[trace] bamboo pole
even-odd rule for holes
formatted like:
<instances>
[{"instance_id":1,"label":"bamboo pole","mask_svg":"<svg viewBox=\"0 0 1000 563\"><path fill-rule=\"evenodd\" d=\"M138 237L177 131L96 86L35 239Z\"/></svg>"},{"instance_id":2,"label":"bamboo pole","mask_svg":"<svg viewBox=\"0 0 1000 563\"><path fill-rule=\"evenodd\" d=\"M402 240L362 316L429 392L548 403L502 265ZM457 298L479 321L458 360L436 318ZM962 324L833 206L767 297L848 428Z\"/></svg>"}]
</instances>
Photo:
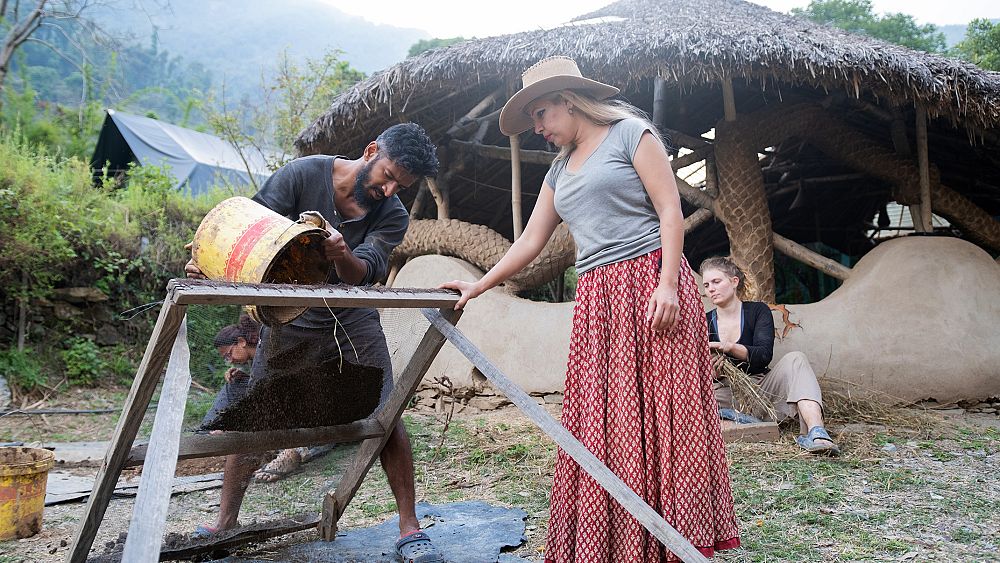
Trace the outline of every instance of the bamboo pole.
<instances>
[{"instance_id":1,"label":"bamboo pole","mask_svg":"<svg viewBox=\"0 0 1000 563\"><path fill-rule=\"evenodd\" d=\"M926 110L923 104L918 104L916 115L916 130L917 152L919 170L920 192L920 208L921 222L925 231L929 232L933 231L932 216L931 188L930 183L927 126L927 119Z\"/></svg>"},{"instance_id":2,"label":"bamboo pole","mask_svg":"<svg viewBox=\"0 0 1000 563\"><path fill-rule=\"evenodd\" d=\"M513 238L515 242L523 231L522 208L521 179L520 145L519 138L517 134L510 136L511 164L511 198L513 229Z\"/></svg>"},{"instance_id":3,"label":"bamboo pole","mask_svg":"<svg viewBox=\"0 0 1000 563\"><path fill-rule=\"evenodd\" d=\"M429 190L426 179L421 184L415 197L413 202L412 202L409 214L411 220L418 219L423 207Z\"/></svg>"},{"instance_id":4,"label":"bamboo pole","mask_svg":"<svg viewBox=\"0 0 1000 563\"><path fill-rule=\"evenodd\" d=\"M664 126L666 122L667 93L666 81L662 78L656 78L654 86L653 113L652 111L653 123L659 128Z\"/></svg>"},{"instance_id":5,"label":"bamboo pole","mask_svg":"<svg viewBox=\"0 0 1000 563\"><path fill-rule=\"evenodd\" d=\"M491 107L496 100L501 98L504 93L504 89L500 88L492 92L485 97L466 114L456 121L445 134L450 137L463 136L469 132L471 122L475 122L480 115L490 107Z\"/></svg>"},{"instance_id":6,"label":"bamboo pole","mask_svg":"<svg viewBox=\"0 0 1000 563\"><path fill-rule=\"evenodd\" d=\"M890 134L895 151L899 155L907 158L911 157L911 150L906 132L905 124L901 112L897 109L894 113L894 117L890 124ZM908 204L907 207L909 213L915 230L919 232L924 232L928 230L923 223L923 215L921 205L917 204ZM907 192L911 194L912 186L907 186ZM919 121L919 112L916 120Z\"/></svg>"},{"instance_id":7,"label":"bamboo pole","mask_svg":"<svg viewBox=\"0 0 1000 563\"><path fill-rule=\"evenodd\" d=\"M731 79L727 77L722 80L722 88L725 120L731 122L736 120L736 110L734 90Z\"/></svg>"},{"instance_id":8,"label":"bamboo pole","mask_svg":"<svg viewBox=\"0 0 1000 563\"><path fill-rule=\"evenodd\" d=\"M454 139L450 141L449 146L458 150L469 151L481 156L498 160L511 160L512 156L510 149L507 147L482 144ZM540 150L520 150L520 160L525 163L549 165L559 153Z\"/></svg>"},{"instance_id":9,"label":"bamboo pole","mask_svg":"<svg viewBox=\"0 0 1000 563\"><path fill-rule=\"evenodd\" d=\"M684 219L683 225L685 234L690 232L708 220L712 218L714 214L708 209L700 208Z\"/></svg>"},{"instance_id":10,"label":"bamboo pole","mask_svg":"<svg viewBox=\"0 0 1000 563\"><path fill-rule=\"evenodd\" d=\"M716 199L719 195L719 188L717 172L717 167L714 153L706 157L705 176L705 192L711 197Z\"/></svg>"},{"instance_id":11,"label":"bamboo pole","mask_svg":"<svg viewBox=\"0 0 1000 563\"><path fill-rule=\"evenodd\" d=\"M850 275L851 269L840 264L774 232L773 239L774 248L779 251L788 256L815 268L826 274L841 280L846 280Z\"/></svg>"},{"instance_id":12,"label":"bamboo pole","mask_svg":"<svg viewBox=\"0 0 1000 563\"><path fill-rule=\"evenodd\" d=\"M447 185L440 186L434 178L426 178L427 185L437 205L437 220L449 219L449 203L447 195Z\"/></svg>"}]
</instances>

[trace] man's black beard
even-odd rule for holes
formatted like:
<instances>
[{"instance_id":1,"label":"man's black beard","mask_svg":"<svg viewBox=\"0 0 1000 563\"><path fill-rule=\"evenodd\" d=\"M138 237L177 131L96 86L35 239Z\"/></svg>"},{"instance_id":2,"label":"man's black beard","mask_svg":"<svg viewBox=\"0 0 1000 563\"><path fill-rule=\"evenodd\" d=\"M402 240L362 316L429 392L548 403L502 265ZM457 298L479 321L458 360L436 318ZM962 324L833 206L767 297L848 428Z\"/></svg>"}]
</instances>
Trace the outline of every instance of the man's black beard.
<instances>
[{"instance_id":1,"label":"man's black beard","mask_svg":"<svg viewBox=\"0 0 1000 563\"><path fill-rule=\"evenodd\" d=\"M376 158L368 163L358 172L353 192L354 197L358 205L367 211L372 209L380 202L369 194L369 187L367 184L370 177L370 173L373 166L380 156Z\"/></svg>"}]
</instances>

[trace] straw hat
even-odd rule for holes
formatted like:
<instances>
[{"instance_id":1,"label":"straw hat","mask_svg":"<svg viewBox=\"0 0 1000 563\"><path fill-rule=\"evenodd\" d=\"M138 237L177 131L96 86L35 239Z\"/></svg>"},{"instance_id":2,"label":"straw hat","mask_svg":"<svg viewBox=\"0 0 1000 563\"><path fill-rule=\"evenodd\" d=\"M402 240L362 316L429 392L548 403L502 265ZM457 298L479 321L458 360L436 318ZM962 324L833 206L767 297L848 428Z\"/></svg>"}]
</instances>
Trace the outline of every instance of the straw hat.
<instances>
[{"instance_id":1,"label":"straw hat","mask_svg":"<svg viewBox=\"0 0 1000 563\"><path fill-rule=\"evenodd\" d=\"M532 119L525 113L525 108L529 103L546 94L566 89L585 92L596 99L605 99L619 93L618 88L583 77L575 61L567 56L554 56L541 60L522 73L522 89L515 93L503 107L499 120L499 127L502 133L509 136L523 132L531 128L533 124Z\"/></svg>"}]
</instances>

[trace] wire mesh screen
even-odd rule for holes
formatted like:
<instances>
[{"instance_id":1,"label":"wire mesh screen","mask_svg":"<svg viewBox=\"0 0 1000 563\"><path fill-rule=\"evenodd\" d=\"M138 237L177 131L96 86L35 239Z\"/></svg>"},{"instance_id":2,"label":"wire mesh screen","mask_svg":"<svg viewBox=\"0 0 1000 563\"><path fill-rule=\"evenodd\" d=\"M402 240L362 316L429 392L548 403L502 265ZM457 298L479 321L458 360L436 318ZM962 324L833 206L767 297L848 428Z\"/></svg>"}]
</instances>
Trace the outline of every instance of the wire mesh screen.
<instances>
[{"instance_id":1,"label":"wire mesh screen","mask_svg":"<svg viewBox=\"0 0 1000 563\"><path fill-rule=\"evenodd\" d=\"M186 402L182 437L209 431L213 419L217 421L219 396L236 381L256 373L253 365L259 361L258 349L269 344L268 338L283 340L290 331L289 326L261 331L261 327L249 321L242 306L189 305L186 310L187 342L190 352L191 387ZM288 449L301 460L309 461L311 478L297 481L279 480L281 468L269 469L286 450L265 451L248 459L256 470L239 514L243 524L319 513L324 494L335 487L358 444L341 444L331 449L331 445ZM302 404L320 405L326 411L351 413L356 404L323 402L324 394L308 391L310 386L331 386L343 390L348 383L316 368L317 357L301 348L287 350L276 360L293 378L306 381L297 387L289 382L264 388L262 393L242 397L249 403L262 403L279 417L259 417L260 411L247 411L233 430L259 430L273 427L284 428L319 426L330 421L317 411L306 409L305 419L285 416L291 410L303 411ZM197 525L213 526L219 511L221 481L226 460L220 456L178 460L165 531L164 548L186 545ZM429 325L418 309L381 309L379 313L394 377L398 378L411 359ZM95 553L113 553L122 549L134 508L133 498L118 495L109 505L94 544ZM338 346L325 345L328 363L340 365L365 358L363 338L341 326L336 328ZM153 397L153 407L147 411L136 442L149 441L162 381ZM124 471L121 481L133 487L138 483L143 467L134 467ZM337 368L335 376L354 377L359 373ZM366 417L373 408L348 415L352 420ZM290 419L292 424L274 424L275 419ZM382 472L377 470L370 476L383 481ZM303 362L311 362L303 369L294 369ZM274 399L282 393L285 399Z\"/></svg>"}]
</instances>

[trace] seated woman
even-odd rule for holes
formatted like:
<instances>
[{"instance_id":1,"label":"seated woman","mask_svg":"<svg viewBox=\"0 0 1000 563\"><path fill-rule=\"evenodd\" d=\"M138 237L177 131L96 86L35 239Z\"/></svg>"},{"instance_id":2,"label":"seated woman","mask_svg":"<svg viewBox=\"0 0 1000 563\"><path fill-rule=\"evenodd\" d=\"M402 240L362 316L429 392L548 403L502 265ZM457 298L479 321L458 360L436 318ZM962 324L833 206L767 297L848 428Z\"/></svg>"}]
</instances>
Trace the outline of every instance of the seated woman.
<instances>
[{"instance_id":1,"label":"seated woman","mask_svg":"<svg viewBox=\"0 0 1000 563\"><path fill-rule=\"evenodd\" d=\"M216 418L220 412L243 397L249 389L250 377L249 373L255 354L262 326L247 315L242 315L236 324L223 327L215 337L213 343L219 353L227 363L235 364L227 369L225 376L226 385L203 420L207 423ZM254 475L254 480L258 482L274 482L298 470L301 464L317 457L331 450L334 445L283 449L274 459L258 470Z\"/></svg>"},{"instance_id":2,"label":"seated woman","mask_svg":"<svg viewBox=\"0 0 1000 563\"><path fill-rule=\"evenodd\" d=\"M783 418L798 418L802 434L796 438L797 443L808 452L836 455L840 452L824 427L821 391L815 374L804 354L797 351L784 355L772 368L768 367L773 356L774 326L770 309L766 303L749 300L751 294L744 272L729 258L715 257L704 260L700 269L707 294L717 308L707 313L710 349L725 355L758 382L763 396L772 401L780 423ZM732 389L724 382L716 381L716 397L721 409L733 409ZM743 302L740 295L749 299Z\"/></svg>"}]
</instances>

